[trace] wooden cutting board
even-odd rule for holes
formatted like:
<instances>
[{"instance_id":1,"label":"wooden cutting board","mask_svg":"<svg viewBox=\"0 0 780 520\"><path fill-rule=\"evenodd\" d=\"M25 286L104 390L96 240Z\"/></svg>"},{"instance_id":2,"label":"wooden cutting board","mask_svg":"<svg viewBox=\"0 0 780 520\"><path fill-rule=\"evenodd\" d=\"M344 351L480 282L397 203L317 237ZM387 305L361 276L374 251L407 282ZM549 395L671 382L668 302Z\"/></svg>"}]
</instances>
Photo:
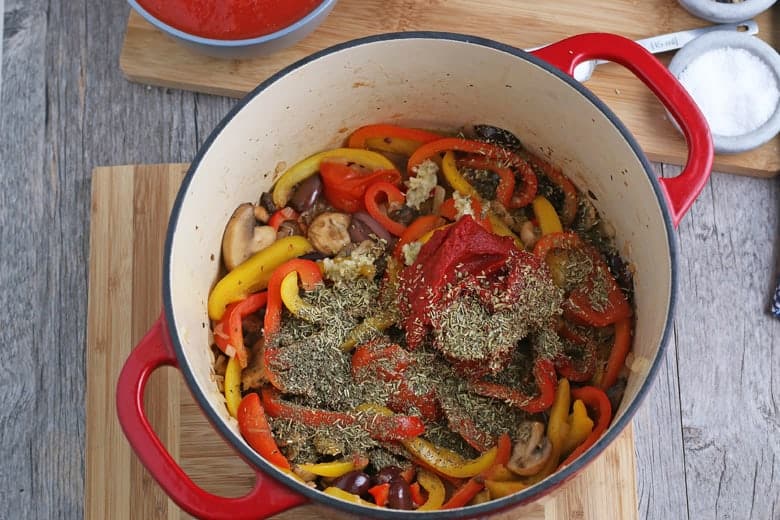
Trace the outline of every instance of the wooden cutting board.
<instances>
[{"instance_id":1,"label":"wooden cutting board","mask_svg":"<svg viewBox=\"0 0 780 520\"><path fill-rule=\"evenodd\" d=\"M133 454L118 424L114 402L117 377L126 357L157 317L161 308L161 280L163 245L169 212L186 167L182 164L107 167L94 169L92 182L87 349L87 376L85 517L90 520L132 520L188 518L161 490ZM239 496L251 489L254 474L215 431L197 406L176 369L162 369L153 374L146 392L146 404L150 419L163 442L189 475L207 491L228 496ZM594 519L618 518L624 520L636 519L638 514L633 434L630 426L604 454L581 474L542 502L497 518L520 518L540 520ZM323 518L322 510L304 506L276 516L277 520Z\"/></svg>"},{"instance_id":2,"label":"wooden cutting board","mask_svg":"<svg viewBox=\"0 0 780 520\"><path fill-rule=\"evenodd\" d=\"M378 33L411 30L431 30L467 33L494 39L522 48L531 48L584 32L611 32L635 39L708 25L706 21L691 16L673 0L559 0L551 3L528 0L495 0L488 2L465 0L410 1L406 0L341 0L323 24L313 33L295 46L267 57L241 61L215 59L199 55L172 40L149 24L133 11L130 15L119 67L131 81L241 98L264 79L285 66L316 51L343 41ZM625 69L613 64L598 67L587 87L610 106L636 137L651 160L681 165L688 155L684 140L669 121L664 110L650 91ZM756 150L736 155L716 156L715 171L766 177L775 175L780 169L780 135ZM780 12L770 10L758 17L760 37L776 47L780 44ZM660 58L666 63L671 58L667 55Z\"/></svg>"}]
</instances>

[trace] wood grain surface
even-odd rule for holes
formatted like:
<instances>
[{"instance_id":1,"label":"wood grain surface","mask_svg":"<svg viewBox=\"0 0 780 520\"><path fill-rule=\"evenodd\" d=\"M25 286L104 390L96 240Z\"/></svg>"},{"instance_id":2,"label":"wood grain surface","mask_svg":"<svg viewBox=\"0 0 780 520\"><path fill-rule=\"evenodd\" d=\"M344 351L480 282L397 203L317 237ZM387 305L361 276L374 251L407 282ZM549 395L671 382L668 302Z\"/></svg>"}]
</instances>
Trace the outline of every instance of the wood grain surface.
<instances>
[{"instance_id":1,"label":"wood grain surface","mask_svg":"<svg viewBox=\"0 0 780 520\"><path fill-rule=\"evenodd\" d=\"M118 67L128 8L125 0L52 2L48 0L5 0L0 108L0 304L4 312L5 363L0 368L0 385L4 398L0 407L0 517L12 519L76 519L84 516L86 408L86 333L91 171L98 164L189 162L208 135L235 103L233 99L128 83ZM780 520L780 322L768 316L767 308L780 263L780 179L762 179L715 174L678 229L680 283L674 335L656 382L634 420L640 518L653 520ZM680 168L657 164L657 173L673 177Z\"/></svg>"},{"instance_id":2,"label":"wood grain surface","mask_svg":"<svg viewBox=\"0 0 780 520\"><path fill-rule=\"evenodd\" d=\"M179 517L179 509L167 499L131 452L116 419L114 389L119 372L128 354L154 321L161 306L162 249L169 210L186 165L129 166L96 169L93 174L90 244L89 301L87 332L87 404L85 517L90 520L147 518L158 519ZM208 491L226 496L239 496L251 490L255 475L208 423L175 370L165 370L155 374L146 390L145 400L151 421L164 443L188 474ZM630 426L607 451L580 475L540 503L497 516L497 520L515 518L551 520L619 518L629 520L638 515L632 430ZM314 519L329 514L311 506L306 506L275 516L280 520L297 518Z\"/></svg>"},{"instance_id":3,"label":"wood grain surface","mask_svg":"<svg viewBox=\"0 0 780 520\"><path fill-rule=\"evenodd\" d=\"M119 65L129 79L139 82L236 97L241 97L263 80L280 69L318 50L353 38L386 32L410 30L430 30L458 32L490 38L522 48L536 47L584 32L611 32L635 39L708 25L690 15L674 0L564 0L543 3L527 0L506 0L476 3L471 0L425 1L391 0L340 0L331 14L317 30L295 46L269 56L241 61L205 57L179 44L149 24L133 11L130 15ZM664 109L651 92L627 70L614 64L601 65L585 85L607 104L629 128L651 160L683 164L687 157L687 149L681 136L669 120ZM718 155L715 162L715 170L757 176L774 176L780 169L780 135L756 150L735 155ZM760 29L759 37L776 45L780 43L780 22L776 13L766 12L758 18ZM660 58L667 63L671 56L665 55Z\"/></svg>"}]
</instances>

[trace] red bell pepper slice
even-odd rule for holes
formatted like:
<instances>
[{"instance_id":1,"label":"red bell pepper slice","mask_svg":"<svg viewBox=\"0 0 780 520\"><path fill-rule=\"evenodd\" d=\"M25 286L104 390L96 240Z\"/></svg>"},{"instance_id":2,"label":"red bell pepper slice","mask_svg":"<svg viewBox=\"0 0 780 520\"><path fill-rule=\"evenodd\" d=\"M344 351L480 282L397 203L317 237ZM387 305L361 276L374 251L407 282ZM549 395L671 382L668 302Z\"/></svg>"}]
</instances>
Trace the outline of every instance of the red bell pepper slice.
<instances>
[{"instance_id":1,"label":"red bell pepper slice","mask_svg":"<svg viewBox=\"0 0 780 520\"><path fill-rule=\"evenodd\" d=\"M603 377L599 385L599 387L605 390L611 387L616 381L625 363L626 358L631 346L631 341L632 329L630 316L620 320L615 323L614 339L612 348L607 363L606 369Z\"/></svg>"},{"instance_id":2,"label":"red bell pepper slice","mask_svg":"<svg viewBox=\"0 0 780 520\"><path fill-rule=\"evenodd\" d=\"M504 433L499 437L497 445L498 448L496 458L492 466L478 475L470 479L457 490L450 499L442 505L441 509L452 509L466 506L484 487L484 481L488 480L492 477L499 466L505 466L510 459L512 447L511 439L508 434Z\"/></svg>"},{"instance_id":3,"label":"red bell pepper slice","mask_svg":"<svg viewBox=\"0 0 780 520\"><path fill-rule=\"evenodd\" d=\"M398 126L389 124L375 124L361 127L354 131L350 136L348 142L348 147L353 148L366 148L366 140L374 138L393 138L410 140L422 144L436 140L441 139L441 135L423 130Z\"/></svg>"},{"instance_id":4,"label":"red bell pepper slice","mask_svg":"<svg viewBox=\"0 0 780 520\"><path fill-rule=\"evenodd\" d=\"M459 166L492 171L498 175L500 179L495 196L496 200L506 207L510 207L515 188L515 177L511 169L502 166L483 157L475 156L458 161Z\"/></svg>"},{"instance_id":5,"label":"red bell pepper slice","mask_svg":"<svg viewBox=\"0 0 780 520\"><path fill-rule=\"evenodd\" d=\"M402 254L403 245L416 241L429 232L434 230L440 226L444 225L445 221L437 215L423 215L414 220L401 235L396 245L394 252L394 257L400 258Z\"/></svg>"},{"instance_id":6,"label":"red bell pepper slice","mask_svg":"<svg viewBox=\"0 0 780 520\"><path fill-rule=\"evenodd\" d=\"M275 441L260 401L258 394L253 392L246 395L239 404L237 418L241 434L250 446L268 461L280 468L290 469L289 462L280 451Z\"/></svg>"},{"instance_id":7,"label":"red bell pepper slice","mask_svg":"<svg viewBox=\"0 0 780 520\"><path fill-rule=\"evenodd\" d=\"M562 233L552 233L542 236L537 242L534 248L534 254L541 259L545 259L548 253L554 249L580 249L590 256L596 276L602 276L607 286L607 303L600 309L595 308L589 297L589 293L593 285L593 275L585 283L571 291L565 305L565 316L573 321L592 325L598 327L605 327L631 315L631 309L625 296L609 270L608 266L599 253L593 246L585 242L576 234L570 231Z\"/></svg>"},{"instance_id":8,"label":"red bell pepper slice","mask_svg":"<svg viewBox=\"0 0 780 520\"><path fill-rule=\"evenodd\" d=\"M421 489L419 482L415 482L410 485L410 494L413 502L416 507L423 505L427 499L424 495Z\"/></svg>"},{"instance_id":9,"label":"red bell pepper slice","mask_svg":"<svg viewBox=\"0 0 780 520\"><path fill-rule=\"evenodd\" d=\"M289 207L285 207L276 211L270 218L267 224L272 227L274 230L278 231L279 226L285 221L292 220L296 220L301 216L293 208Z\"/></svg>"},{"instance_id":10,"label":"red bell pepper slice","mask_svg":"<svg viewBox=\"0 0 780 520\"><path fill-rule=\"evenodd\" d=\"M243 300L228 305L221 321L215 331L214 338L217 345L225 354L229 355L229 346L235 350L234 354L238 359L241 368L245 368L248 364L248 353L244 343L242 324L242 319L247 316L256 312L265 306L268 298L267 291L253 294Z\"/></svg>"},{"instance_id":11,"label":"red bell pepper slice","mask_svg":"<svg viewBox=\"0 0 780 520\"><path fill-rule=\"evenodd\" d=\"M576 188L569 178L562 174L561 170L552 166L552 164L530 154L528 161L540 170L555 184L560 187L564 194L564 199L561 217L564 226L570 226L575 219L578 207L578 197Z\"/></svg>"},{"instance_id":12,"label":"red bell pepper slice","mask_svg":"<svg viewBox=\"0 0 780 520\"><path fill-rule=\"evenodd\" d=\"M320 164L320 176L322 177L325 197L332 206L340 211L352 213L364 210L364 197L366 189L375 182L383 181L393 184L398 184L401 180L401 174L396 170L390 169L384 170L364 171L342 162L325 161Z\"/></svg>"},{"instance_id":13,"label":"red bell pepper slice","mask_svg":"<svg viewBox=\"0 0 780 520\"><path fill-rule=\"evenodd\" d=\"M389 494L390 482L386 482L372 487L367 490L369 494L371 494L374 499L375 504L380 507L384 507L387 503Z\"/></svg>"},{"instance_id":14,"label":"red bell pepper slice","mask_svg":"<svg viewBox=\"0 0 780 520\"><path fill-rule=\"evenodd\" d=\"M413 416L395 415L388 416L380 414L339 412L306 407L281 400L280 395L277 390L271 387L265 387L261 390L264 408L270 417L279 417L295 421L311 427L318 427L337 424L345 426L357 424L367 431L372 438L381 441L394 441L407 439L423 434L425 430L424 422L418 417Z\"/></svg>"},{"instance_id":15,"label":"red bell pepper slice","mask_svg":"<svg viewBox=\"0 0 780 520\"><path fill-rule=\"evenodd\" d=\"M275 269L268 283L268 296L267 307L264 320L264 336L268 339L278 332L281 326L282 303L281 296L281 284L286 275L293 271L297 272L302 285L305 290L311 290L322 281L322 274L319 267L316 262L309 260L299 258L295 258L287 261Z\"/></svg>"},{"instance_id":16,"label":"red bell pepper slice","mask_svg":"<svg viewBox=\"0 0 780 520\"><path fill-rule=\"evenodd\" d=\"M479 452L483 452L491 448L495 443L495 439L491 434L479 429L473 419L459 410L444 406L444 414L448 421L448 425L451 430L461 436L465 442Z\"/></svg>"},{"instance_id":17,"label":"red bell pepper slice","mask_svg":"<svg viewBox=\"0 0 780 520\"><path fill-rule=\"evenodd\" d=\"M493 232L492 224L487 216L483 216L482 203L475 197L470 197L471 201L471 207L474 214L472 218L482 227L489 232ZM457 217L457 211L454 198L450 198L443 201L439 208L439 214L443 217L451 221L455 221Z\"/></svg>"},{"instance_id":18,"label":"red bell pepper slice","mask_svg":"<svg viewBox=\"0 0 780 520\"><path fill-rule=\"evenodd\" d=\"M481 155L517 171L523 182L522 191L513 193L509 202L509 207L514 208L524 207L532 202L536 195L538 184L537 178L530 165L518 155L501 147L488 143L458 138L443 138L423 145L419 148L415 152L409 159L407 168L409 176L414 176L414 169L425 160L437 154L451 150Z\"/></svg>"},{"instance_id":19,"label":"red bell pepper slice","mask_svg":"<svg viewBox=\"0 0 780 520\"><path fill-rule=\"evenodd\" d=\"M580 446L579 446L562 462L560 466L564 466L569 464L583 453L596 442L601 435L605 432L612 418L612 413L611 404L607 395L602 389L591 386L571 389L571 394L572 400L582 400L585 405L596 412L597 416L596 423L591 433Z\"/></svg>"},{"instance_id":20,"label":"red bell pepper slice","mask_svg":"<svg viewBox=\"0 0 780 520\"><path fill-rule=\"evenodd\" d=\"M529 396L513 388L504 385L482 381L476 381L469 384L471 390L478 394L503 400L509 404L530 413L538 413L549 409L553 404L557 382L555 368L552 361L545 359L537 359L533 368L533 372L539 391L539 395L535 397Z\"/></svg>"},{"instance_id":21,"label":"red bell pepper slice","mask_svg":"<svg viewBox=\"0 0 780 520\"><path fill-rule=\"evenodd\" d=\"M387 182L380 181L372 184L365 190L364 201L365 207L368 213L381 225L388 231L394 235L400 237L406 229L407 226L390 218L388 214L389 208L394 206L401 207L405 200L405 195L394 185ZM382 209L380 199L385 199L387 207Z\"/></svg>"}]
</instances>

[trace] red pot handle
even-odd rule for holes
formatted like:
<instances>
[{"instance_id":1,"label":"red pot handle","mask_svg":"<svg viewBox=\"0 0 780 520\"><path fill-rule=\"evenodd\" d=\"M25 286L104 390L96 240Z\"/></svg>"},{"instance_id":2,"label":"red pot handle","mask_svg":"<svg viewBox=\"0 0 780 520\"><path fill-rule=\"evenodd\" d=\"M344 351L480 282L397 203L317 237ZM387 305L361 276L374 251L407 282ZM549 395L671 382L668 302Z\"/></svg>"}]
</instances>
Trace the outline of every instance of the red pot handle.
<instances>
[{"instance_id":1,"label":"red pot handle","mask_svg":"<svg viewBox=\"0 0 780 520\"><path fill-rule=\"evenodd\" d=\"M672 115L682 130L688 146L687 163L678 177L659 179L669 206L675 228L705 185L710 175L713 159L713 145L707 122L695 103L673 75L648 51L633 41L617 35L601 33L589 33L571 37L537 50L532 53L573 76L575 66L585 61L596 59L609 60L623 65L648 86Z\"/></svg>"},{"instance_id":2,"label":"red pot handle","mask_svg":"<svg viewBox=\"0 0 780 520\"><path fill-rule=\"evenodd\" d=\"M246 495L238 498L227 498L214 495L203 490L188 477L164 447L149 423L145 413L143 401L145 387L149 377L154 370L162 366L178 367L176 356L169 344L166 323L162 315L130 354L121 372L117 386L116 404L119 421L130 444L143 464L163 489L182 509L199 518L234 520L264 518L304 503L308 500L301 495L297 494L264 473L257 471L255 487Z\"/></svg>"}]
</instances>

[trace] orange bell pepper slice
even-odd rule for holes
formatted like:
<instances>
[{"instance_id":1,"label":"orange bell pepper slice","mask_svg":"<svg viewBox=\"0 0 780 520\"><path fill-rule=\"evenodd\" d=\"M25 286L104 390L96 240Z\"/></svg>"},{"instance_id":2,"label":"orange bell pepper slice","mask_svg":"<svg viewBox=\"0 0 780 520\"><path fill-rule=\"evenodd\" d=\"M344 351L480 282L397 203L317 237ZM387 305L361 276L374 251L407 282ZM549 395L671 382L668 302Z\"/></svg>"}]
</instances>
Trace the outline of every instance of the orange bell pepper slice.
<instances>
[{"instance_id":1,"label":"orange bell pepper slice","mask_svg":"<svg viewBox=\"0 0 780 520\"><path fill-rule=\"evenodd\" d=\"M244 397L238 407L237 417L240 432L249 445L269 462L280 468L290 469L289 462L280 451L274 439L258 394L253 392Z\"/></svg>"}]
</instances>

